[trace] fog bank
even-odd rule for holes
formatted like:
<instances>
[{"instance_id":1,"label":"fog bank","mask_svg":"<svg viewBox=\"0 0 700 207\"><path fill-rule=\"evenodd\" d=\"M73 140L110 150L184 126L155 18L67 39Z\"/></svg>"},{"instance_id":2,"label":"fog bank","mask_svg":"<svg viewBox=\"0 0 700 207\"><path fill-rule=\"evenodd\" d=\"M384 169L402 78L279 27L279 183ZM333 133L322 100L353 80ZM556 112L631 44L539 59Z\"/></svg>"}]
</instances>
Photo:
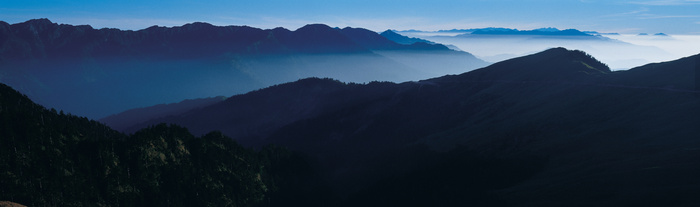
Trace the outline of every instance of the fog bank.
<instances>
[{"instance_id":1,"label":"fog bank","mask_svg":"<svg viewBox=\"0 0 700 207\"><path fill-rule=\"evenodd\" d=\"M481 59L491 62L496 62L512 58L535 53L549 48L560 47L582 50L594 56L598 59L607 64L614 70L624 70L655 62L669 61L700 53L700 36L694 35L673 35L669 36L655 35L645 35L647 36L625 34L621 35L604 35L596 38L586 37L546 36L516 35L461 35L457 33L427 32L404 32L400 34L412 37L421 38L435 42L457 46L462 50L469 52Z\"/></svg>"}]
</instances>

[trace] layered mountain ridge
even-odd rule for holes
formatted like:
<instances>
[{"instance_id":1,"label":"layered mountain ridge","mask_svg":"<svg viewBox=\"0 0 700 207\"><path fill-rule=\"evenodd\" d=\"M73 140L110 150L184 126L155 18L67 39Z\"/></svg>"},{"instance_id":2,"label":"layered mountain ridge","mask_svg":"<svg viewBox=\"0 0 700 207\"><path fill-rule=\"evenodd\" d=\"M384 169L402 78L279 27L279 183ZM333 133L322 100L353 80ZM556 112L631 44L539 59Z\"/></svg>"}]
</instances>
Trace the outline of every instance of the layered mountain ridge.
<instances>
[{"instance_id":1,"label":"layered mountain ridge","mask_svg":"<svg viewBox=\"0 0 700 207\"><path fill-rule=\"evenodd\" d=\"M295 162L292 167L305 166L312 170L289 177L302 179L288 186L311 186L315 191L289 191L279 196L296 202L297 206L463 206L562 206L574 204L589 206L622 206L635 205L690 206L700 204L699 166L700 142L697 138L700 109L695 80L699 55L668 62L646 65L626 71L610 71L606 65L581 51L553 48L542 52L501 62L465 73L403 83L373 82L366 84L347 83L331 79L310 78L264 88L185 112L181 111L134 126L138 128L154 126L131 136L148 138L150 134L167 137L156 132L160 130L182 132L180 128L166 128L158 123L174 123L188 128L195 134L185 136L184 143L212 140L212 148L227 135L247 146L260 147L271 144L284 146L303 154L303 162ZM144 139L141 150L151 146L172 146L155 152L179 152L176 139L168 139L167 145L156 145L160 139ZM254 171L244 171L247 185L260 190ZM41 116L35 116L26 126L37 126ZM211 130L222 131L193 139L189 139ZM172 177L162 177L165 184L176 183ZM241 169L267 169L242 165ZM51 194L51 198L61 198L62 194ZM122 170L115 178L124 178ZM276 206L294 204L282 202ZM145 155L154 154L146 149Z\"/></svg>"},{"instance_id":2,"label":"layered mountain ridge","mask_svg":"<svg viewBox=\"0 0 700 207\"><path fill-rule=\"evenodd\" d=\"M307 25L294 31L281 28L266 30L245 26L219 26L198 22L176 27L161 27L155 26L136 31L124 31L116 29L95 29L88 25L78 26L53 23L46 18L14 24L0 23L0 80L47 106L94 118L104 117L127 109L165 103L172 103L187 99L233 95L277 84L309 77L328 77L350 82L391 81L399 82L423 79L446 74L456 74L487 65L467 52L453 51L442 45L421 43L406 45L393 42L374 32L359 28L332 28L326 25L316 24ZM63 100L79 100L78 104Z\"/></svg>"},{"instance_id":3,"label":"layered mountain ridge","mask_svg":"<svg viewBox=\"0 0 700 207\"><path fill-rule=\"evenodd\" d=\"M310 24L293 31L282 28L266 30L245 26L215 26L208 23L196 22L173 28L154 26L136 31L124 31L116 29L95 29L88 25L81 25L77 26L54 23L47 19L38 19L11 25L5 22L0 22L0 36L3 41L3 49L0 54L4 58L20 59L25 58L63 58L78 55L93 57L148 54L156 52L166 56L170 55L175 57L182 56L189 57L193 55L205 56L210 54L200 52L206 47L210 53L217 54L223 50L235 52L250 51L262 54L293 52L316 53L340 53L369 52L366 50L407 50L433 48L437 50L448 50L436 44L432 47L420 44L414 46L399 44L384 38L374 32L359 28L353 28L335 29L323 24ZM210 48L214 42L219 47Z\"/></svg>"},{"instance_id":4,"label":"layered mountain ridge","mask_svg":"<svg viewBox=\"0 0 700 207\"><path fill-rule=\"evenodd\" d=\"M673 61L642 66L626 71L612 71L604 64L584 52L554 48L542 52L493 64L487 67L457 75L451 75L414 82L396 83L347 84L327 79L306 79L232 97L223 102L181 114L149 121L132 129L162 122L180 124L189 128L196 134L209 130L218 130L247 145L258 146L273 143L306 153L317 159L325 179L334 184L333 190L354 205L380 206L384 204L452 205L468 203L479 205L510 206L560 206L574 202L589 205L678 205L700 203L692 194L700 191L695 174L700 172L697 163L699 141L695 137L700 114L694 80L698 55ZM404 195L420 197L428 192L414 189L443 189L429 198L406 201ZM488 168L472 156L504 161L488 161ZM487 177L469 170L477 168L492 172ZM436 182L418 182L430 178ZM373 195L394 192L381 197Z\"/></svg>"}]
</instances>

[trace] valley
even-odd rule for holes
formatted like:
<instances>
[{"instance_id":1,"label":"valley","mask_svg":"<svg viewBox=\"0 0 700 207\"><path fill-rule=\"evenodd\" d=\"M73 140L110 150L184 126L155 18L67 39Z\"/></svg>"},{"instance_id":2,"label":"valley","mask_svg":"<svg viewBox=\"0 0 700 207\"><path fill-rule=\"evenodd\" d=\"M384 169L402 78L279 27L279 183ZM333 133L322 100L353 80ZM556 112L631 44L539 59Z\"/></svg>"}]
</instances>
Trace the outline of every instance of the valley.
<instances>
[{"instance_id":1,"label":"valley","mask_svg":"<svg viewBox=\"0 0 700 207\"><path fill-rule=\"evenodd\" d=\"M492 63L481 60L469 52L453 50L451 46L405 36L388 31L381 33L359 28L336 28L314 23L292 31L282 28L266 30L243 26L215 26L206 23L128 31L59 24L43 19L11 25L0 21L0 199L31 206L481 206L692 206L700 204L700 138L699 54L668 61L635 66L627 70L616 70L587 51L557 46ZM604 37L566 30L560 32L604 41Z\"/></svg>"}]
</instances>

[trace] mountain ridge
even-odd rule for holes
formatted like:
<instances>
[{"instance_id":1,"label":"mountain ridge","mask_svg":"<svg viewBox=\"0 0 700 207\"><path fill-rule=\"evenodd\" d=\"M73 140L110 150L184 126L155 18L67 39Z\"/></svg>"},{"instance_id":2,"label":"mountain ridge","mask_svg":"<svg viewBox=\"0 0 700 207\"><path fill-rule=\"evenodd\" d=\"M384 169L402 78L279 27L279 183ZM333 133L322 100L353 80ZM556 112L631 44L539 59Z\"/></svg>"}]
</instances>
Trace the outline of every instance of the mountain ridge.
<instances>
[{"instance_id":1,"label":"mountain ridge","mask_svg":"<svg viewBox=\"0 0 700 207\"><path fill-rule=\"evenodd\" d=\"M392 30L387 30L379 34L395 42L402 44L410 45L415 43L422 42L426 43L433 44L433 42L426 40L425 40L418 38L413 38L398 34Z\"/></svg>"},{"instance_id":2,"label":"mountain ridge","mask_svg":"<svg viewBox=\"0 0 700 207\"><path fill-rule=\"evenodd\" d=\"M169 117L174 122L188 120L183 125L196 131L205 126L223 131L199 140L215 140L211 147L226 139L223 134L235 132L230 138L244 142L246 146L259 147L269 144L280 145L304 154L307 163L294 162L291 166L309 166L313 178L330 186L318 188L315 182L300 181L291 186L304 186L309 183L316 189L325 193L302 197L310 203L302 206L356 206L419 205L460 206L465 204L499 206L564 206L573 203L594 206L652 205L677 206L700 204L699 166L696 158L700 157L700 142L697 138L700 113L697 91L689 92L657 90L659 85L670 84L689 88L694 80L685 77L696 77L698 55L667 62L643 66L627 71L611 71L602 63L584 52L559 48L553 48L535 54L513 59L461 74L403 83L373 82L366 84L345 83L334 79L310 78L282 84L231 97L215 104ZM164 128L166 118L144 124L149 128L137 134L147 137L162 128L173 135L182 128ZM145 139L143 146L177 146L177 141L160 142L156 139ZM290 200L302 199L297 194L288 194ZM302 174L293 174L291 178L303 178Z\"/></svg>"},{"instance_id":3,"label":"mountain ridge","mask_svg":"<svg viewBox=\"0 0 700 207\"><path fill-rule=\"evenodd\" d=\"M161 104L148 107L132 109L116 114L105 117L98 120L114 129L121 131L135 122L141 122L162 117L168 114L187 112L191 110L208 106L225 100L227 97L220 96L218 97L195 99L187 99L180 102L167 104Z\"/></svg>"},{"instance_id":4,"label":"mountain ridge","mask_svg":"<svg viewBox=\"0 0 700 207\"><path fill-rule=\"evenodd\" d=\"M631 73L613 72L603 63L582 51L574 50L568 50L564 48L553 48L535 54L500 62L483 68L457 75L451 75L418 81L399 84L391 83L376 84L385 88L377 91L389 90L381 93L385 95L393 94L397 96L405 91L412 91L417 89L430 90L447 87L451 88L461 84L467 87L475 87L468 84L482 85L495 84L504 84L508 85L519 84L551 84L556 85L560 84L577 86L625 87L632 88L636 87L649 88L641 82L630 83L626 82L615 83L621 80L618 76ZM222 105L237 103L233 100L244 100L253 94L243 94L230 98L225 102L218 103L217 110L212 109L204 114L216 114L223 110L229 110L237 108L249 108L242 105L234 107L226 107ZM200 132L215 130L222 130L222 128L212 128L213 125L224 127L224 125L198 123L198 127L192 127L193 131ZM359 88L372 88L365 85L342 84L336 85L332 87L328 86L326 88L334 88L338 86L347 87L343 90L362 90ZM160 122L168 122L167 119L153 120L128 129L132 131L151 124L156 124ZM187 118L182 117L171 123L175 123L187 126L192 126L182 121L193 120L192 116ZM293 88L302 83L292 82L275 87L289 87ZM328 99L328 94L312 99L315 100ZM286 102L285 97L277 101L273 101L270 103ZM377 99L367 99L360 102L370 103ZM233 132L242 130L231 130L225 129L224 132ZM305 79L300 81L308 82L316 79ZM243 142L247 144L256 143L248 140ZM226 117L236 117L239 115L231 114ZM258 93L268 90L263 89L253 93ZM309 104L303 104L296 107L304 107ZM263 139L266 136L255 136ZM297 94L288 92L282 94ZM203 117L193 119L198 121ZM226 121L217 121L222 124ZM237 135L231 135L234 139ZM308 118L313 116L304 116ZM386 102L381 105L390 103Z\"/></svg>"},{"instance_id":5,"label":"mountain ridge","mask_svg":"<svg viewBox=\"0 0 700 207\"><path fill-rule=\"evenodd\" d=\"M0 65L1 81L25 93L41 104L97 119L132 108L204 97L229 96L277 84L309 77L330 77L349 82L392 81L403 81L416 80L451 73L442 71L466 71L488 64L468 53L453 51L441 45L416 44L412 45L402 45L389 40L374 32L359 28L332 28L326 25L311 24L292 31L283 28L261 29L245 26L220 26L199 22L173 27L152 26L141 30L95 29L88 25L78 26L54 23L47 19L38 19L0 27ZM65 99L78 100L79 104L69 103ZM105 93L116 94L109 97Z\"/></svg>"},{"instance_id":6,"label":"mountain ridge","mask_svg":"<svg viewBox=\"0 0 700 207\"><path fill-rule=\"evenodd\" d=\"M37 48L39 54L33 54L38 57L58 55L65 52L54 54L53 50L60 50L64 48L74 47L77 45L65 45L72 42L62 42L61 38L66 36L77 35L82 37L86 40L90 40L96 44L102 44L94 39L95 35L108 36L101 42L108 42L112 44L126 44L122 42L131 40L161 42L152 38L138 37L147 34L154 34L161 38L170 37L189 46L193 43L208 40L214 40L231 44L224 37L233 35L239 39L264 40L260 37L234 35L238 31L242 31L259 36L263 33L270 33L281 38L287 44L292 44L292 47L300 47L306 44L317 44L326 45L332 48L334 43L338 46L347 46L352 45L342 35L359 40L368 40L353 36L353 30L374 33L374 38L382 36L368 30L353 28L336 29L322 24L308 24L294 31L281 28L266 30L245 26L215 26L209 23L201 22L188 23L181 26L168 27L154 26L134 31L105 28L95 29L88 25L78 25L58 24L45 19L37 19L15 24L9 24L3 21L3 29L0 34L6 36L21 35L26 38L37 40L39 44L58 44L48 51ZM413 49L409 46L403 46L397 43L378 39L383 46L377 48L374 43L363 41L357 41L361 46L371 46L365 49ZM337 52L359 52L364 49L350 47L345 51L334 51ZM91 53L95 55L107 52L98 50ZM305 49L300 49L305 52L321 52ZM147 46L152 45L147 43L138 43ZM304 42L313 40L317 42ZM69 32L64 36L63 32ZM7 56L6 52L1 56ZM16 32L7 31L12 30Z\"/></svg>"}]
</instances>

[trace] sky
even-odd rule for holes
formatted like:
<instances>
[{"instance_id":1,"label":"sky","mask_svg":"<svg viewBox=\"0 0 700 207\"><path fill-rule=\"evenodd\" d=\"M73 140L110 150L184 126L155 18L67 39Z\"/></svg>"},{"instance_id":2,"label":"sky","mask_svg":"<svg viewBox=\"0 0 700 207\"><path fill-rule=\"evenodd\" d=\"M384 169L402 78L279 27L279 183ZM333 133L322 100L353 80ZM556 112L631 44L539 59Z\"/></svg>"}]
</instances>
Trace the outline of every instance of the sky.
<instances>
[{"instance_id":1,"label":"sky","mask_svg":"<svg viewBox=\"0 0 700 207\"><path fill-rule=\"evenodd\" d=\"M265 29L283 27L293 30L310 23L321 23L336 27L360 27L379 32L389 29L403 30L414 29L430 31L444 29L459 29L493 27L503 27L521 29L533 29L545 27L556 27L562 29L574 28L581 30L630 34L643 33L656 33L700 35L700 0L215 0L211 1L199 0L172 0L168 1L154 0L0 0L0 22L17 23L38 18L46 18L58 23L80 25L88 24L96 28L115 28L133 30L143 29L153 25L166 26L178 26L193 22L207 22L217 25L246 25Z\"/></svg>"}]
</instances>

